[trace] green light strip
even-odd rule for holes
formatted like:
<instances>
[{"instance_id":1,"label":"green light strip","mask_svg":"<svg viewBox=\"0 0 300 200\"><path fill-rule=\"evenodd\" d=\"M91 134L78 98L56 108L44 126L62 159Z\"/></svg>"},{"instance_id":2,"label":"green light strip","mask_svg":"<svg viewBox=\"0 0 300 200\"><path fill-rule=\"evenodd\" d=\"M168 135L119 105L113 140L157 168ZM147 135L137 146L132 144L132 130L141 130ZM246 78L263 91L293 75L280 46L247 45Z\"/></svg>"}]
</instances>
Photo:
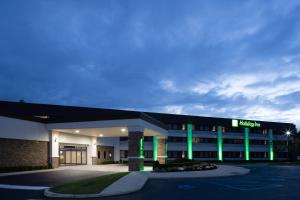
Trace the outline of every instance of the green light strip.
<instances>
[{"instance_id":1,"label":"green light strip","mask_svg":"<svg viewBox=\"0 0 300 200\"><path fill-rule=\"evenodd\" d=\"M247 160L248 162L249 158L249 128L245 128L245 137L244 135L245 141L245 160Z\"/></svg>"},{"instance_id":2,"label":"green light strip","mask_svg":"<svg viewBox=\"0 0 300 200\"><path fill-rule=\"evenodd\" d=\"M223 160L222 149L223 146L222 141L223 140L222 137L222 127L220 126L219 125L217 130L218 132L218 160L221 161Z\"/></svg>"},{"instance_id":3,"label":"green light strip","mask_svg":"<svg viewBox=\"0 0 300 200\"><path fill-rule=\"evenodd\" d=\"M192 147L192 129L193 125L191 124L187 124L188 133L187 134L187 138L188 154L188 159L193 159L192 156L193 152Z\"/></svg>"},{"instance_id":4,"label":"green light strip","mask_svg":"<svg viewBox=\"0 0 300 200\"><path fill-rule=\"evenodd\" d=\"M144 142L142 137L140 140L140 158L144 158L144 154L143 156L144 150L144 143L143 145Z\"/></svg>"},{"instance_id":5,"label":"green light strip","mask_svg":"<svg viewBox=\"0 0 300 200\"><path fill-rule=\"evenodd\" d=\"M269 160L272 161L274 160L273 144L273 133L272 129L269 129Z\"/></svg>"},{"instance_id":6,"label":"green light strip","mask_svg":"<svg viewBox=\"0 0 300 200\"><path fill-rule=\"evenodd\" d=\"M143 136L140 140L140 157L139 155L140 159L144 159L144 140ZM144 160L141 165L140 163L139 170L140 171L144 171Z\"/></svg>"},{"instance_id":7,"label":"green light strip","mask_svg":"<svg viewBox=\"0 0 300 200\"><path fill-rule=\"evenodd\" d=\"M156 161L157 161L157 152L158 148L157 150L158 145L158 141L157 136L153 136L153 160Z\"/></svg>"},{"instance_id":8,"label":"green light strip","mask_svg":"<svg viewBox=\"0 0 300 200\"><path fill-rule=\"evenodd\" d=\"M166 160L168 157L168 145L169 144L165 143L165 152Z\"/></svg>"}]
</instances>

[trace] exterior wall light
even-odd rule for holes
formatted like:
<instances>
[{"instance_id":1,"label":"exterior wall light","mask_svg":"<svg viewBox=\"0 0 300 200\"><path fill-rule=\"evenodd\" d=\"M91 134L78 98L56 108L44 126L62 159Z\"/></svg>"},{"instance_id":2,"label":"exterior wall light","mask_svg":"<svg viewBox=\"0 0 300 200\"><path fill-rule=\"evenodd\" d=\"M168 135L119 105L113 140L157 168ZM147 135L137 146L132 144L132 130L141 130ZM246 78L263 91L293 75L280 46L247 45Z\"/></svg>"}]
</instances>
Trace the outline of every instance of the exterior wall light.
<instances>
[{"instance_id":1,"label":"exterior wall light","mask_svg":"<svg viewBox=\"0 0 300 200\"><path fill-rule=\"evenodd\" d=\"M80 131L79 130L75 130L75 133L79 133Z\"/></svg>"},{"instance_id":2,"label":"exterior wall light","mask_svg":"<svg viewBox=\"0 0 300 200\"><path fill-rule=\"evenodd\" d=\"M99 137L103 137L103 134L99 134Z\"/></svg>"},{"instance_id":3,"label":"exterior wall light","mask_svg":"<svg viewBox=\"0 0 300 200\"><path fill-rule=\"evenodd\" d=\"M121 132L125 132L126 130L127 129L123 128L122 127Z\"/></svg>"}]
</instances>

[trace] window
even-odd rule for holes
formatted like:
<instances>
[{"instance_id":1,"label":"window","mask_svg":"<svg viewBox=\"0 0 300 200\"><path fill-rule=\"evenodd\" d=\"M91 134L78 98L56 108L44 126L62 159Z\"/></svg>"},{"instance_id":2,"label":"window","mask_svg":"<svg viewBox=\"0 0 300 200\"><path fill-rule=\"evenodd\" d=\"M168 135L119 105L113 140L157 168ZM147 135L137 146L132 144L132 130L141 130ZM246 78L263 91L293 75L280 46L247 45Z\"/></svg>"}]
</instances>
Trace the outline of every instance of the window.
<instances>
[{"instance_id":1,"label":"window","mask_svg":"<svg viewBox=\"0 0 300 200\"><path fill-rule=\"evenodd\" d=\"M249 141L251 145L267 145L268 143L268 141L266 140L254 140L252 139Z\"/></svg>"},{"instance_id":2,"label":"window","mask_svg":"<svg viewBox=\"0 0 300 200\"><path fill-rule=\"evenodd\" d=\"M224 159L225 158L242 158L243 156L243 152L235 151L227 151L223 152Z\"/></svg>"},{"instance_id":3,"label":"window","mask_svg":"<svg viewBox=\"0 0 300 200\"><path fill-rule=\"evenodd\" d=\"M215 138L207 138L193 137L192 139L193 143L217 143L217 139Z\"/></svg>"},{"instance_id":4,"label":"window","mask_svg":"<svg viewBox=\"0 0 300 200\"><path fill-rule=\"evenodd\" d=\"M120 158L127 158L128 156L128 151L126 150L120 150Z\"/></svg>"},{"instance_id":5,"label":"window","mask_svg":"<svg viewBox=\"0 0 300 200\"><path fill-rule=\"evenodd\" d=\"M250 158L265 158L265 152L250 152Z\"/></svg>"},{"instance_id":6,"label":"window","mask_svg":"<svg viewBox=\"0 0 300 200\"><path fill-rule=\"evenodd\" d=\"M120 137L120 141L128 141L128 137Z\"/></svg>"},{"instance_id":7,"label":"window","mask_svg":"<svg viewBox=\"0 0 300 200\"><path fill-rule=\"evenodd\" d=\"M183 131L187 129L186 128L185 124L182 124L182 129Z\"/></svg>"},{"instance_id":8,"label":"window","mask_svg":"<svg viewBox=\"0 0 300 200\"><path fill-rule=\"evenodd\" d=\"M187 153L186 151L168 151L168 158L173 158L177 159L186 157Z\"/></svg>"},{"instance_id":9,"label":"window","mask_svg":"<svg viewBox=\"0 0 300 200\"><path fill-rule=\"evenodd\" d=\"M217 152L215 151L193 151L193 158L216 158L217 156Z\"/></svg>"},{"instance_id":10,"label":"window","mask_svg":"<svg viewBox=\"0 0 300 200\"><path fill-rule=\"evenodd\" d=\"M267 129L263 129L263 133L264 135L268 134L268 130Z\"/></svg>"},{"instance_id":11,"label":"window","mask_svg":"<svg viewBox=\"0 0 300 200\"><path fill-rule=\"evenodd\" d=\"M144 136L144 142L152 142L153 141L153 137L151 136Z\"/></svg>"},{"instance_id":12,"label":"window","mask_svg":"<svg viewBox=\"0 0 300 200\"><path fill-rule=\"evenodd\" d=\"M97 155L98 159L100 159L100 156L101 154L99 150Z\"/></svg>"},{"instance_id":13,"label":"window","mask_svg":"<svg viewBox=\"0 0 300 200\"><path fill-rule=\"evenodd\" d=\"M104 151L104 159L106 159L106 151Z\"/></svg>"},{"instance_id":14,"label":"window","mask_svg":"<svg viewBox=\"0 0 300 200\"><path fill-rule=\"evenodd\" d=\"M153 151L151 151L145 150L144 153L144 158L153 158Z\"/></svg>"},{"instance_id":15,"label":"window","mask_svg":"<svg viewBox=\"0 0 300 200\"><path fill-rule=\"evenodd\" d=\"M225 139L227 138L223 139L223 143L226 144L244 144L244 140L242 139Z\"/></svg>"},{"instance_id":16,"label":"window","mask_svg":"<svg viewBox=\"0 0 300 200\"><path fill-rule=\"evenodd\" d=\"M168 137L167 141L171 143L186 143L187 142L187 138L185 137Z\"/></svg>"},{"instance_id":17,"label":"window","mask_svg":"<svg viewBox=\"0 0 300 200\"><path fill-rule=\"evenodd\" d=\"M215 132L216 130L216 126L212 126L212 130L210 131Z\"/></svg>"}]
</instances>

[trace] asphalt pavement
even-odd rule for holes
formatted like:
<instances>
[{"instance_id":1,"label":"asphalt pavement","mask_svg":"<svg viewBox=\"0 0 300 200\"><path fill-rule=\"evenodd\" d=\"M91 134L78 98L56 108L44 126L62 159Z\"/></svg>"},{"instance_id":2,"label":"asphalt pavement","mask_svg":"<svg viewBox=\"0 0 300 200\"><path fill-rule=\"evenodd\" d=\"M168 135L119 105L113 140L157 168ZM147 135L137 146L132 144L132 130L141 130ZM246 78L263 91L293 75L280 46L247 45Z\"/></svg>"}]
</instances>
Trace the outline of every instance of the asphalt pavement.
<instances>
[{"instance_id":1,"label":"asphalt pavement","mask_svg":"<svg viewBox=\"0 0 300 200\"><path fill-rule=\"evenodd\" d=\"M1 176L0 179L0 184L18 185L31 186L46 186L50 187L60 185L66 183L88 178L96 177L112 173L114 172L97 171L75 170L65 169L67 170L62 170L46 172L42 172L30 174L15 175L5 176Z\"/></svg>"},{"instance_id":2,"label":"asphalt pavement","mask_svg":"<svg viewBox=\"0 0 300 200\"><path fill-rule=\"evenodd\" d=\"M141 191L126 195L101 198L107 200L130 200L135 199L148 200L152 199L161 200L171 199L170 200L208 199L212 200L217 199L241 199L245 200L256 199L254 200L262 199L266 200L271 199L281 200L292 199L298 199L300 195L300 165L249 164L243 166L252 170L250 173L246 175L218 178L201 178L179 179L173 179L169 180L161 179L149 180ZM45 199L42 191L34 191L14 190L0 189L1 199Z\"/></svg>"}]
</instances>

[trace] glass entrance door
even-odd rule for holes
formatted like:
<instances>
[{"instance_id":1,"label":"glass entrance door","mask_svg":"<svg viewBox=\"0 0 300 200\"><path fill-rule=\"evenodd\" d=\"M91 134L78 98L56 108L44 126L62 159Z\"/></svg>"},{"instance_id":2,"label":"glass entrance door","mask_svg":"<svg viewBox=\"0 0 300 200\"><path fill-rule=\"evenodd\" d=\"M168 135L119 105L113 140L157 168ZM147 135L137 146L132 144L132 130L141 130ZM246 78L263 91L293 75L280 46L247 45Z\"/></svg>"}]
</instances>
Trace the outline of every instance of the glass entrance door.
<instances>
[{"instance_id":1,"label":"glass entrance door","mask_svg":"<svg viewBox=\"0 0 300 200\"><path fill-rule=\"evenodd\" d=\"M59 160L59 164L62 165L86 165L87 163L87 147L78 146L74 145L60 145L59 152L60 159Z\"/></svg>"}]
</instances>

